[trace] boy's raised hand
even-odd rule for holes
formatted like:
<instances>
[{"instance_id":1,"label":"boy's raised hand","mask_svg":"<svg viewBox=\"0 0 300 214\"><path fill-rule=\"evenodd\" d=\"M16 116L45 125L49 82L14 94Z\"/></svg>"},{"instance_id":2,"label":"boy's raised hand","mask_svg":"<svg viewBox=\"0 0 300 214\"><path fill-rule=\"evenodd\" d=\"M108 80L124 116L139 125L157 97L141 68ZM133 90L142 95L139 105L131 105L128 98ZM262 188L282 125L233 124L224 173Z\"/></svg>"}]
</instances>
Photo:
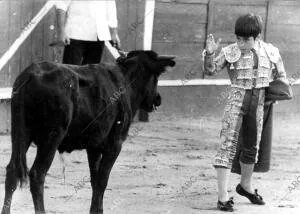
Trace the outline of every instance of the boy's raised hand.
<instances>
[{"instance_id":1,"label":"boy's raised hand","mask_svg":"<svg viewBox=\"0 0 300 214\"><path fill-rule=\"evenodd\" d=\"M218 48L221 41L220 37L217 41L216 43L215 40L212 34L209 34L207 38L206 45L206 50L207 54L213 54Z\"/></svg>"}]
</instances>

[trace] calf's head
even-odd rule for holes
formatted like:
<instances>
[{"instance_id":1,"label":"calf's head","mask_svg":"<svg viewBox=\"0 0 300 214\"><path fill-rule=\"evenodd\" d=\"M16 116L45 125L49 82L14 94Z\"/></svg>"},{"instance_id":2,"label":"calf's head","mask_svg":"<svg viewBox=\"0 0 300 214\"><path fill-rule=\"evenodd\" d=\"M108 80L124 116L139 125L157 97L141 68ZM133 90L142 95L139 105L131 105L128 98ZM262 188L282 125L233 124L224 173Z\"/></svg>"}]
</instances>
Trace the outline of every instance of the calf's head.
<instances>
[{"instance_id":1,"label":"calf's head","mask_svg":"<svg viewBox=\"0 0 300 214\"><path fill-rule=\"evenodd\" d=\"M135 103L139 105L135 107L150 112L156 109L161 103L161 97L157 90L158 79L160 75L164 72L170 67L174 67L176 63L173 56L160 56L153 51L130 51L125 58L124 56L118 60L119 64L125 66L126 73L125 76L127 76L130 83L133 89L133 93L135 97Z\"/></svg>"}]
</instances>

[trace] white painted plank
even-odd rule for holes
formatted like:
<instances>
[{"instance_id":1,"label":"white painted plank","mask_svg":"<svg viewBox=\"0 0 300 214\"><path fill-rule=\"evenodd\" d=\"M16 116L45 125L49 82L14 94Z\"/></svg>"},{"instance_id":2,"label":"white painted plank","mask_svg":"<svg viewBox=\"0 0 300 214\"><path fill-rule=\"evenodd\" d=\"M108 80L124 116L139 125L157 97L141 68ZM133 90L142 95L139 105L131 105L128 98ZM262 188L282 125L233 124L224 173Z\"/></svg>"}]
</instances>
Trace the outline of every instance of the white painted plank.
<instances>
[{"instance_id":1,"label":"white painted plank","mask_svg":"<svg viewBox=\"0 0 300 214\"><path fill-rule=\"evenodd\" d=\"M151 50L152 48L152 44L153 26L154 20L155 4L155 0L146 0L145 10L144 19L144 33L143 46L144 50Z\"/></svg>"}]
</instances>

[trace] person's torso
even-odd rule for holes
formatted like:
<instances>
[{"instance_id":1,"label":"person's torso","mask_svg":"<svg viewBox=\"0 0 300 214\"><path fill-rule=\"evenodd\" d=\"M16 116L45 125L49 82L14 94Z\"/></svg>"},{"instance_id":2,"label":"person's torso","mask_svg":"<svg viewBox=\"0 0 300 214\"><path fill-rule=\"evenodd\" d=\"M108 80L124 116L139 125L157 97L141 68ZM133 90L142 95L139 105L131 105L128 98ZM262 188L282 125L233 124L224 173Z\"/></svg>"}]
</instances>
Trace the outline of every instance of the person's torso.
<instances>
[{"instance_id":1,"label":"person's torso","mask_svg":"<svg viewBox=\"0 0 300 214\"><path fill-rule=\"evenodd\" d=\"M73 39L89 41L97 41L97 39L102 40L110 40L110 35L107 18L107 12L106 1L103 1L73 0L70 4L67 12L66 31L67 36Z\"/></svg>"},{"instance_id":2,"label":"person's torso","mask_svg":"<svg viewBox=\"0 0 300 214\"><path fill-rule=\"evenodd\" d=\"M226 59L229 63L228 68L228 72L232 85L233 86L246 89L259 88L268 87L270 82L272 78L272 69L274 66L268 55L266 48L262 41L261 41L255 51L250 51L246 53L241 53L236 43L228 46L224 48L225 56Z\"/></svg>"}]
</instances>

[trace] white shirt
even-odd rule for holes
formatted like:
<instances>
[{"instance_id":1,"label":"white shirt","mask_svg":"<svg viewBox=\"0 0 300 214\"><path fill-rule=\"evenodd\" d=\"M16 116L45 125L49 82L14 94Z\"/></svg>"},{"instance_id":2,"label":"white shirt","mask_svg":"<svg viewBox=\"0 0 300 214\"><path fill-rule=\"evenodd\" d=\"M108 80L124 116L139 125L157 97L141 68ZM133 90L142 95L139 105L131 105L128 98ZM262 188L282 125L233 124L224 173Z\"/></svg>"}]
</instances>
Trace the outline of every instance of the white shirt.
<instances>
[{"instance_id":1,"label":"white shirt","mask_svg":"<svg viewBox=\"0 0 300 214\"><path fill-rule=\"evenodd\" d=\"M101 41L111 40L111 37L109 27L116 28L118 24L117 18L116 5L115 0L58 0L54 2L56 3L56 8L66 11L67 14L65 28L65 32L68 37L72 39L82 40L89 41L97 41L97 37Z\"/></svg>"}]
</instances>

